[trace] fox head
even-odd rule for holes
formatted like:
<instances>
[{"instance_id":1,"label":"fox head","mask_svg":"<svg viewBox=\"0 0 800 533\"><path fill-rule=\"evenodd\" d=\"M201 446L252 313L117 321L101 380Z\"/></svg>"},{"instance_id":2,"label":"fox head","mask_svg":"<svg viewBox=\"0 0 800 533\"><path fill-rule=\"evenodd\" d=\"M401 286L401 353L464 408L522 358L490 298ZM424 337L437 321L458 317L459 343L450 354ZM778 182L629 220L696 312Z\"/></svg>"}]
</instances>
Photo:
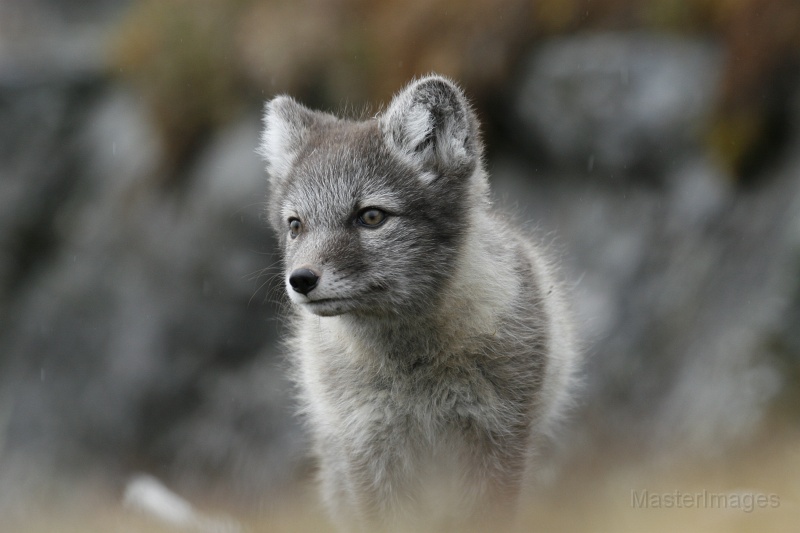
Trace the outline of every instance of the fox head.
<instances>
[{"instance_id":1,"label":"fox head","mask_svg":"<svg viewBox=\"0 0 800 533\"><path fill-rule=\"evenodd\" d=\"M437 75L415 80L394 97L387 110L370 121L356 122L308 109L287 96L279 96L266 103L259 154L265 159L269 180L268 218L279 236L284 258L286 288L291 300L316 315L327 316L351 313L377 316L401 313L420 313L432 308L454 273L462 245L471 225L471 210L485 198L486 179L482 169L482 151L477 121L462 91L452 82Z\"/></svg>"}]
</instances>

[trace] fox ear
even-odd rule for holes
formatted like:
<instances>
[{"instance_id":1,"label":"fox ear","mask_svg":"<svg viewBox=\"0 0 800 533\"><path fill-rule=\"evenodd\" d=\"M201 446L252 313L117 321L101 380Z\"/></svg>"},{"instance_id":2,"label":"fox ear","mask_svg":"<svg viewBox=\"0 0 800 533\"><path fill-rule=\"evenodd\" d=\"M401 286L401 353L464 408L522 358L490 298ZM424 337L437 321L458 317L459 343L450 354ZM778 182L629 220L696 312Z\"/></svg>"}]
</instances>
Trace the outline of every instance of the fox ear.
<instances>
[{"instance_id":1,"label":"fox ear","mask_svg":"<svg viewBox=\"0 0 800 533\"><path fill-rule=\"evenodd\" d=\"M389 147L403 159L423 171L426 178L432 181L441 175L459 173L473 169L480 155L477 122L461 89L452 82L441 76L431 75L413 82L395 96L386 112L380 119L384 136Z\"/></svg>"},{"instance_id":2,"label":"fox ear","mask_svg":"<svg viewBox=\"0 0 800 533\"><path fill-rule=\"evenodd\" d=\"M265 160L271 184L281 181L286 178L299 153L306 141L308 133L316 119L316 113L303 106L290 97L281 95L274 98L265 104L263 118L263 129L260 140L260 144L256 151Z\"/></svg>"}]
</instances>

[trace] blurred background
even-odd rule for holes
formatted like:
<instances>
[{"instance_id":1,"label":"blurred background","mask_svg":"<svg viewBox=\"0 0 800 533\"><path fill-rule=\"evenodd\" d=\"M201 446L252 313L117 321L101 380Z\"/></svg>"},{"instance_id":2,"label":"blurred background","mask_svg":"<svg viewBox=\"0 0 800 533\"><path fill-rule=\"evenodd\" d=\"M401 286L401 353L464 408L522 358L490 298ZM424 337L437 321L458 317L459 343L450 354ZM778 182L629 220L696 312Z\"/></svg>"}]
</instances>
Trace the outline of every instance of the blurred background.
<instances>
[{"instance_id":1,"label":"blurred background","mask_svg":"<svg viewBox=\"0 0 800 533\"><path fill-rule=\"evenodd\" d=\"M718 509L661 516L708 530L733 531L759 524L786 531L782 513L799 511L800 491L800 4L795 0L442 0L380 1L352 0L1 0L0 5L0 515L9 531L152 531L119 506L127 480L141 472L153 475L185 497L260 531L293 531L291 518L316 507L305 488L313 466L307 457L303 428L296 422L281 343L279 260L264 214L265 176L256 149L262 101L287 92L311 107L357 115L377 113L410 78L434 71L450 76L464 87L482 121L490 174L498 205L513 211L561 260L586 357L582 398L543 472L554 506L531 504L531 523L549 523L555 531L651 528L656 515L631 511L632 489L742 491L780 495L780 509L727 513ZM592 528L565 507L564 493L586 513Z\"/></svg>"}]
</instances>

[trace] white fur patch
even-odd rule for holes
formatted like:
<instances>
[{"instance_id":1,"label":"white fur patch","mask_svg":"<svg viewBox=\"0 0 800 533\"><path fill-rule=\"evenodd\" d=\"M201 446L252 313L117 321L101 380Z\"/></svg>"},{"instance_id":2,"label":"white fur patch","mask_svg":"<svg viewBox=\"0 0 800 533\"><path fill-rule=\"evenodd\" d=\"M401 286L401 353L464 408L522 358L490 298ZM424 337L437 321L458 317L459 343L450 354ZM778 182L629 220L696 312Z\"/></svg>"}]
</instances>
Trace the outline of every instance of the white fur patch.
<instances>
[{"instance_id":1,"label":"white fur patch","mask_svg":"<svg viewBox=\"0 0 800 533\"><path fill-rule=\"evenodd\" d=\"M279 100L286 97L278 97L269 103L264 114L264 128L261 138L261 145L258 152L265 160L270 174L275 177L283 177L287 175L291 167L294 155L290 147L293 143L294 136L293 131L293 126L286 121L277 110L277 106L280 104Z\"/></svg>"},{"instance_id":2,"label":"white fur patch","mask_svg":"<svg viewBox=\"0 0 800 533\"><path fill-rule=\"evenodd\" d=\"M419 177L420 181L424 184L426 184L426 185L431 183L437 178L437 174L433 172L423 172Z\"/></svg>"},{"instance_id":3,"label":"white fur patch","mask_svg":"<svg viewBox=\"0 0 800 533\"><path fill-rule=\"evenodd\" d=\"M405 148L408 152L424 141L426 137L430 134L433 127L433 118L429 110L419 104L412 107L404 118L404 131L406 138L406 144Z\"/></svg>"}]
</instances>

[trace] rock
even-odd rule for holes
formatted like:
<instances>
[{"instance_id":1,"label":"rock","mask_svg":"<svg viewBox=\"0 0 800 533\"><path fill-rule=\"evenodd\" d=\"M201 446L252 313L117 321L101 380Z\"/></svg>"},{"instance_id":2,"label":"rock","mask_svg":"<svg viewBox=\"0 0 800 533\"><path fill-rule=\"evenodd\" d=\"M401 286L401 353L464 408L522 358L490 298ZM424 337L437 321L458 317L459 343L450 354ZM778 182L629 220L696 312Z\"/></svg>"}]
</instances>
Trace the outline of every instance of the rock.
<instances>
[{"instance_id":1,"label":"rock","mask_svg":"<svg viewBox=\"0 0 800 533\"><path fill-rule=\"evenodd\" d=\"M63 114L51 116L45 107L34 110L52 119L56 125L42 133L46 146L63 154L61 161L24 149L11 186L17 187L13 229L26 219L48 237L46 250L31 259L33 268L17 278L2 309L5 319L0 327L0 365L4 368L0 391L13 397L4 445L9 449L51 458L57 466L91 464L97 468L122 469L133 456L169 463L178 460L188 467L211 464L215 476L233 473L232 463L211 462L207 447L189 445L183 438L223 440L230 452L247 439L249 455L232 453L240 464L257 465L257 460L277 462L264 470L277 474L261 479L261 489L284 480L297 447L285 444L292 435L288 396L261 389L280 386L280 381L251 381L236 390L242 396L223 409L212 404L227 401L219 386L260 361L266 363L274 359L277 334L268 281L277 258L272 255L273 240L263 216L264 176L261 162L254 151L258 136L258 110L214 135L176 189L168 190L158 178L161 147L139 99L111 85L79 100L67 100ZM24 232L15 231L22 251L32 246ZM247 424L228 431L226 424L249 416ZM264 394L277 403L264 408ZM209 467L196 466L210 476ZM209 416L195 424L203 412ZM71 106L80 104L81 114Z\"/></svg>"},{"instance_id":2,"label":"rock","mask_svg":"<svg viewBox=\"0 0 800 533\"><path fill-rule=\"evenodd\" d=\"M190 531L198 533L240 533L244 530L237 522L228 517L209 516L199 512L187 501L166 487L155 477L144 474L135 475L127 484L123 496L123 507L141 513L162 524L185 531Z\"/></svg>"},{"instance_id":3,"label":"rock","mask_svg":"<svg viewBox=\"0 0 800 533\"><path fill-rule=\"evenodd\" d=\"M87 2L40 0L4 0L0 6L0 84L28 83L32 80L46 83L56 79L60 80L96 77L106 69L110 41L113 37L113 22L129 4L129 0L94 0Z\"/></svg>"},{"instance_id":4,"label":"rock","mask_svg":"<svg viewBox=\"0 0 800 533\"><path fill-rule=\"evenodd\" d=\"M722 56L715 47L704 41L642 33L625 34L598 34L574 36L547 42L534 51L524 68L515 108L530 146L541 147L557 164L579 169L605 169L624 174L643 169L654 170L671 163L676 154L698 146L716 94L721 71Z\"/></svg>"},{"instance_id":5,"label":"rock","mask_svg":"<svg viewBox=\"0 0 800 533\"><path fill-rule=\"evenodd\" d=\"M636 179L624 182L586 180L583 173L540 173L530 176L526 164L501 156L492 173L499 198L514 198L522 220L532 220L556 237L552 249L561 251L567 283L574 284L573 301L579 330L587 356L585 396L574 442L616 442L649 458L669 456L681 462L691 457L711 458L752 441L779 393L788 385L781 367L770 355L767 344L782 326L795 282L797 248L790 245L789 233L799 226L800 187L798 157L787 158L753 190L736 189L711 162L699 157L673 166L673 173L659 185Z\"/></svg>"}]
</instances>

